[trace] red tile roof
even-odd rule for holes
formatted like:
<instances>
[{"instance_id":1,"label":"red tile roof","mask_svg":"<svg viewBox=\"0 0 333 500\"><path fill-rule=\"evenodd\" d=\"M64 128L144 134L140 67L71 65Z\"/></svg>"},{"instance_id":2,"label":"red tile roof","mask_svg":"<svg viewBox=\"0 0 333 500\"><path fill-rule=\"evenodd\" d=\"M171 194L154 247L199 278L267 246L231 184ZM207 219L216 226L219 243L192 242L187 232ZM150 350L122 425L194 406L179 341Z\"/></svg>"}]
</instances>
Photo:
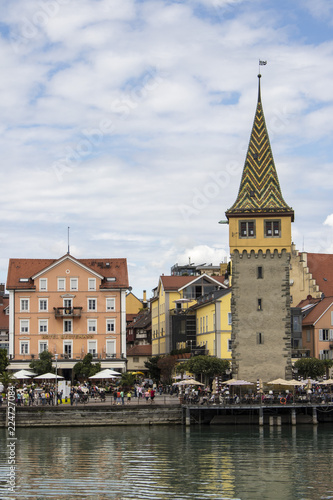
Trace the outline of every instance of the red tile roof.
<instances>
[{"instance_id":1,"label":"red tile roof","mask_svg":"<svg viewBox=\"0 0 333 500\"><path fill-rule=\"evenodd\" d=\"M152 354L152 346L147 344L148 345L138 345L134 346L127 350L127 357L130 356L151 356Z\"/></svg>"},{"instance_id":2,"label":"red tile roof","mask_svg":"<svg viewBox=\"0 0 333 500\"><path fill-rule=\"evenodd\" d=\"M328 297L321 300L311 309L311 310L303 320L302 323L303 326L310 325L314 325L317 321L328 308L333 305L333 297ZM310 301L309 301L309 303L315 303Z\"/></svg>"},{"instance_id":3,"label":"red tile roof","mask_svg":"<svg viewBox=\"0 0 333 500\"><path fill-rule=\"evenodd\" d=\"M325 294L326 297L333 296L333 254L307 253L307 263L309 270L316 282L319 287L320 291Z\"/></svg>"},{"instance_id":4,"label":"red tile roof","mask_svg":"<svg viewBox=\"0 0 333 500\"><path fill-rule=\"evenodd\" d=\"M168 291L175 291L192 282L204 276L205 275L195 276L166 276L162 275L160 278L162 282L164 289ZM217 281L222 285L224 284L225 278L224 276L212 276L211 278L216 281Z\"/></svg>"},{"instance_id":5,"label":"red tile roof","mask_svg":"<svg viewBox=\"0 0 333 500\"><path fill-rule=\"evenodd\" d=\"M9 262L6 289L24 289L35 288L32 277L52 265L64 259L65 255L59 259L10 259ZM122 258L114 259L109 258L103 259L76 259L72 256L68 256L74 261L80 263L95 272L101 275L105 278L116 278L115 281L104 281L101 288L128 288L128 283L127 260ZM20 282L20 278L24 278L29 279L29 282Z\"/></svg>"}]
</instances>

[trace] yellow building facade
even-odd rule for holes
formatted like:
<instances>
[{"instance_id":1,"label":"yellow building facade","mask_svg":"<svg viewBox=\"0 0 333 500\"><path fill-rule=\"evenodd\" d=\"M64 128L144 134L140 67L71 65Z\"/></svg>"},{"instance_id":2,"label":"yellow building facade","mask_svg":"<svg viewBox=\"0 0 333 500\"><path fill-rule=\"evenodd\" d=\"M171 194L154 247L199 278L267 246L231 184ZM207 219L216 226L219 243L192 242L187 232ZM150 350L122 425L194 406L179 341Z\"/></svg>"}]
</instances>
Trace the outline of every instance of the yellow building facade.
<instances>
[{"instance_id":1,"label":"yellow building facade","mask_svg":"<svg viewBox=\"0 0 333 500\"><path fill-rule=\"evenodd\" d=\"M231 361L232 357L231 336L231 289L226 289L210 294L199 299L197 304L194 308L196 312L196 339L197 345L205 347L206 354Z\"/></svg>"},{"instance_id":2,"label":"yellow building facade","mask_svg":"<svg viewBox=\"0 0 333 500\"><path fill-rule=\"evenodd\" d=\"M202 275L198 276L161 276L157 287L154 291L154 296L151 300L152 328L152 356L168 354L172 351L181 348L188 347L192 350L205 352L205 345L201 339L201 345L197 336L197 328L196 311L193 307L201 297L221 289L226 290L225 276L215 276Z\"/></svg>"}]
</instances>

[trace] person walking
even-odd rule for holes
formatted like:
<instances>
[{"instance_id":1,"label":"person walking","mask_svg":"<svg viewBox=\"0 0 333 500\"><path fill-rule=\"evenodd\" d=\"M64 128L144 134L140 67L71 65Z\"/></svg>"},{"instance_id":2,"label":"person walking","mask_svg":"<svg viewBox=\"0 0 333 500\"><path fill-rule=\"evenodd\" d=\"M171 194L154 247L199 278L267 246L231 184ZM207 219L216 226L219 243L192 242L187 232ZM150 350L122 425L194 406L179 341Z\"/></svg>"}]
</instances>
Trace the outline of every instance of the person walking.
<instances>
[{"instance_id":1,"label":"person walking","mask_svg":"<svg viewBox=\"0 0 333 500\"><path fill-rule=\"evenodd\" d=\"M131 398L131 393L129 390L127 393L127 404L130 404Z\"/></svg>"},{"instance_id":2,"label":"person walking","mask_svg":"<svg viewBox=\"0 0 333 500\"><path fill-rule=\"evenodd\" d=\"M124 404L124 391L122 390L120 394L122 403L123 406Z\"/></svg>"},{"instance_id":3,"label":"person walking","mask_svg":"<svg viewBox=\"0 0 333 500\"><path fill-rule=\"evenodd\" d=\"M113 392L114 405L118 404L117 403L117 389L115 388Z\"/></svg>"}]
</instances>

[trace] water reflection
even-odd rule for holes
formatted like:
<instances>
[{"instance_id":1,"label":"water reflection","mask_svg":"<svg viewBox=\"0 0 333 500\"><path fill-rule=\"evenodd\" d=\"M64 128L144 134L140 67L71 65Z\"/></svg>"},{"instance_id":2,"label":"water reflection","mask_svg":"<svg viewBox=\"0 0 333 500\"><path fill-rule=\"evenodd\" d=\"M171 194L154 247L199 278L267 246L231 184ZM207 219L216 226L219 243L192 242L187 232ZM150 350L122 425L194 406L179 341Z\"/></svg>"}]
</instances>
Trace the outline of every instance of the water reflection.
<instances>
[{"instance_id":1,"label":"water reflection","mask_svg":"<svg viewBox=\"0 0 333 500\"><path fill-rule=\"evenodd\" d=\"M16 480L17 492L15 496L7 494L5 476L8 471L5 429L0 431L1 446L0 455L0 498L31 499L104 499L127 500L159 499L200 500L208 499L275 500L333 498L333 488L331 479L332 461L333 431L329 426L287 428L221 427L194 427L187 429L180 427L122 427L17 429L16 459L18 467Z\"/></svg>"}]
</instances>

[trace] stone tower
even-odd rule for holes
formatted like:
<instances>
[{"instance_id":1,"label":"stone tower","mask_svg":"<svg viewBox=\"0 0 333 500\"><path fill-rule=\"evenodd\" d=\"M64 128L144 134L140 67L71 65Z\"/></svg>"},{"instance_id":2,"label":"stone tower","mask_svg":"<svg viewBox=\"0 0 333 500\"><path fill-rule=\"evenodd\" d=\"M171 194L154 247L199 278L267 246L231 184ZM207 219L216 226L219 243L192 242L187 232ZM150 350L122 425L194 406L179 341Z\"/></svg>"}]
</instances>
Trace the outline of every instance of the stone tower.
<instances>
[{"instance_id":1,"label":"stone tower","mask_svg":"<svg viewBox=\"0 0 333 500\"><path fill-rule=\"evenodd\" d=\"M232 334L233 376L255 382L258 378L265 382L279 377L292 379L291 357L290 286L289 278L291 247L291 223L294 219L294 212L284 201L278 179L270 144L262 106L259 73L258 88L258 102L238 195L236 201L226 213L229 225L229 239L232 275Z\"/></svg>"}]
</instances>

